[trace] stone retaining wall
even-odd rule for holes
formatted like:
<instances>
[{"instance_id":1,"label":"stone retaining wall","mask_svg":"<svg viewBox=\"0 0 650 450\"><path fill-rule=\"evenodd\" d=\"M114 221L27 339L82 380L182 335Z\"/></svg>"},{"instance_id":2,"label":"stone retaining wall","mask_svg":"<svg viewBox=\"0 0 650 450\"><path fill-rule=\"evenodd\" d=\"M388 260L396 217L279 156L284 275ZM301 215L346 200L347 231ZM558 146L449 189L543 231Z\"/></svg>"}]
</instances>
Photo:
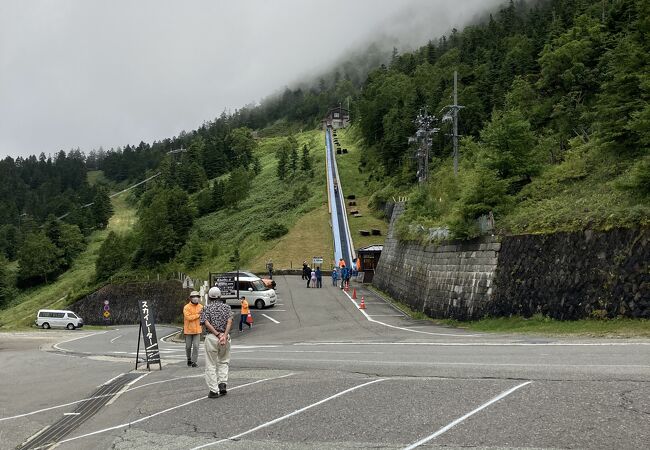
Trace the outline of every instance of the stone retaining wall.
<instances>
[{"instance_id":1,"label":"stone retaining wall","mask_svg":"<svg viewBox=\"0 0 650 450\"><path fill-rule=\"evenodd\" d=\"M589 317L614 317L618 316L650 318L650 229L620 229L604 232L587 231L583 232L494 237L487 237L472 241L453 241L438 245L424 246L416 243L399 241L393 233L396 219L404 212L404 203L397 203L394 208L387 238L373 281L374 285L415 310L437 318L474 319L487 316L531 315L537 313L560 319L573 319Z\"/></svg>"},{"instance_id":2,"label":"stone retaining wall","mask_svg":"<svg viewBox=\"0 0 650 450\"><path fill-rule=\"evenodd\" d=\"M497 290L488 312L497 316L516 314L527 316L538 313L559 319L574 319L588 317L614 317L618 316L650 318L650 229L616 229L605 232L591 231L537 235L508 236L503 239L496 278Z\"/></svg>"},{"instance_id":3,"label":"stone retaining wall","mask_svg":"<svg viewBox=\"0 0 650 450\"><path fill-rule=\"evenodd\" d=\"M182 310L191 289L182 288L182 283L177 281L161 281L159 282L139 282L120 284L109 284L71 305L69 309L78 313L84 320L85 324L94 325L102 325L107 324L111 325L134 324L139 324L138 299L149 299L153 306L155 323L167 323L182 322ZM106 322L102 315L105 300L109 301L111 317Z\"/></svg>"}]
</instances>

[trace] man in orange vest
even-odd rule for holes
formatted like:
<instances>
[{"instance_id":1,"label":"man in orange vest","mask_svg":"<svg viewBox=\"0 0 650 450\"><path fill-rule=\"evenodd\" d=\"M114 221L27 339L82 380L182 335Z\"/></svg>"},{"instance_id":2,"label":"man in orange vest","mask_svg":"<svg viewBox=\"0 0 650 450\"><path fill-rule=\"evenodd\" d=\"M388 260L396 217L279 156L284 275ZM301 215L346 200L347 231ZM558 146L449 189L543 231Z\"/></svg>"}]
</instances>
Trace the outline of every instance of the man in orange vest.
<instances>
[{"instance_id":1,"label":"man in orange vest","mask_svg":"<svg viewBox=\"0 0 650 450\"><path fill-rule=\"evenodd\" d=\"M250 329L252 326L251 324L247 322L247 318L250 312L249 305L245 297L246 296L241 296L241 312L239 326L239 331L242 332L243 330L243 324L246 323Z\"/></svg>"},{"instance_id":2,"label":"man in orange vest","mask_svg":"<svg viewBox=\"0 0 650 450\"><path fill-rule=\"evenodd\" d=\"M189 298L190 301L183 307L184 325L184 332L186 347L187 365L193 367L197 367L200 338L201 332L200 317L203 307L199 302L200 298L200 293L196 291L191 291Z\"/></svg>"}]
</instances>

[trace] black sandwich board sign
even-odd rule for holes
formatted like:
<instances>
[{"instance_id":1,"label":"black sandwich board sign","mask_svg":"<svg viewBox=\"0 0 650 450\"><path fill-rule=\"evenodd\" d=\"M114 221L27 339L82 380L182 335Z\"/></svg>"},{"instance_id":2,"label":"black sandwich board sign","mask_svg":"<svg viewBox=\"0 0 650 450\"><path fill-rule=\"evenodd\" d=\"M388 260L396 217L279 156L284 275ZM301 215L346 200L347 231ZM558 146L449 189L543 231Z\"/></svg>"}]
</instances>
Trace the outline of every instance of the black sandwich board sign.
<instances>
[{"instance_id":1,"label":"black sandwich board sign","mask_svg":"<svg viewBox=\"0 0 650 450\"><path fill-rule=\"evenodd\" d=\"M216 286L220 289L222 297L228 297L238 295L237 275L225 275L217 273L209 273L209 282L211 287Z\"/></svg>"},{"instance_id":2,"label":"black sandwich board sign","mask_svg":"<svg viewBox=\"0 0 650 450\"><path fill-rule=\"evenodd\" d=\"M144 341L144 348L146 357L147 369L150 370L150 365L158 363L161 370L162 368L154 321L154 315L151 303L149 300L138 300L138 303L140 315L140 325L136 358L136 371L138 367L141 336Z\"/></svg>"}]
</instances>

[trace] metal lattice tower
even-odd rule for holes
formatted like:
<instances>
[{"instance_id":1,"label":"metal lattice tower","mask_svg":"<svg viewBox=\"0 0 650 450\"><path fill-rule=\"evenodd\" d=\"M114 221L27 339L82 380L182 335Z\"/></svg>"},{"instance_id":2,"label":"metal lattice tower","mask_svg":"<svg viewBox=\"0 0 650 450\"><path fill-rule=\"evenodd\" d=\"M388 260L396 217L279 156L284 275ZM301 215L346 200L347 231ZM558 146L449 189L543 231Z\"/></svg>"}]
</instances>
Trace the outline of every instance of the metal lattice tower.
<instances>
[{"instance_id":1,"label":"metal lattice tower","mask_svg":"<svg viewBox=\"0 0 650 450\"><path fill-rule=\"evenodd\" d=\"M439 128L433 128L435 117L428 114L426 107L417 116L414 122L418 128L417 128L415 136L409 138L409 143L417 143L418 147L415 153L415 157L418 161L418 166L417 177L419 183L424 183L428 180L430 152L433 134L439 131Z\"/></svg>"}]
</instances>

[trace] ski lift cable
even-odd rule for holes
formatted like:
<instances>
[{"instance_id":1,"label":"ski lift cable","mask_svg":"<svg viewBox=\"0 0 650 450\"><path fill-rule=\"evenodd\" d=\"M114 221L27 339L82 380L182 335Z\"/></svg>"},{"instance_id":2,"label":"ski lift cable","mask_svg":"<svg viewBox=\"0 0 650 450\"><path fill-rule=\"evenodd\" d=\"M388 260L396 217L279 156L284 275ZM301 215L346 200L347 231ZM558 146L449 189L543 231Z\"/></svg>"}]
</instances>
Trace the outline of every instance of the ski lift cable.
<instances>
[{"instance_id":1,"label":"ski lift cable","mask_svg":"<svg viewBox=\"0 0 650 450\"><path fill-rule=\"evenodd\" d=\"M109 198L113 198L138 186L143 184L160 175L161 175L161 171L144 180L139 182L120 191L110 195ZM79 207L79 209L83 209L92 206L95 202L90 202L92 203L85 204ZM58 221L68 216L72 212L69 212L57 218Z\"/></svg>"}]
</instances>

